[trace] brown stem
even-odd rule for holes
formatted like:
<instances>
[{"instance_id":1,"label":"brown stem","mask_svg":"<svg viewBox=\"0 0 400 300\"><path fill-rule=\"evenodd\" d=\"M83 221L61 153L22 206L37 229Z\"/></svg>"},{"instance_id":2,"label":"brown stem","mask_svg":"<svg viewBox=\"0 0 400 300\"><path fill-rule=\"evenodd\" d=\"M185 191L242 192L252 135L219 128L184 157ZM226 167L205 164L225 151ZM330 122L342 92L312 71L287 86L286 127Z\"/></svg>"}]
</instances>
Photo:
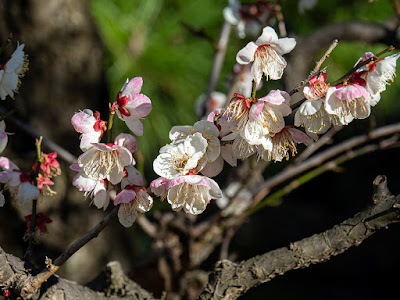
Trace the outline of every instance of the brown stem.
<instances>
[{"instance_id":1,"label":"brown stem","mask_svg":"<svg viewBox=\"0 0 400 300\"><path fill-rule=\"evenodd\" d=\"M254 195L253 206L257 204L269 194L270 190L274 187L306 171L318 166L339 154L354 148L370 140L376 139L380 137L391 135L400 132L400 123L396 123L388 126L381 127L372 131L368 134L360 135L347 140L320 153L308 159L301 164L287 168L275 176L265 181L251 190L251 193Z\"/></svg>"},{"instance_id":2,"label":"brown stem","mask_svg":"<svg viewBox=\"0 0 400 300\"><path fill-rule=\"evenodd\" d=\"M215 91L216 86L224 61L230 33L231 29L231 25L226 20L222 27L220 37L218 43L216 47L216 52L209 81L207 90L205 96L204 107L207 115L208 112L207 109L211 96L211 92Z\"/></svg>"},{"instance_id":3,"label":"brown stem","mask_svg":"<svg viewBox=\"0 0 400 300\"><path fill-rule=\"evenodd\" d=\"M236 264L226 260L218 262L213 273L209 276L209 281L199 299L203 300L210 299L236 299L242 295L248 290L260 284L268 281L291 270L309 267L309 265L324 262L337 255L342 253L352 247L357 246L374 233L386 227L391 224L399 222L400 212L396 207L399 203L400 198L396 198L388 193L374 195L376 204L322 233L313 235L282 248L277 249ZM380 177L374 181L375 190L387 189L378 187L386 184L386 177Z\"/></svg>"},{"instance_id":4,"label":"brown stem","mask_svg":"<svg viewBox=\"0 0 400 300\"><path fill-rule=\"evenodd\" d=\"M21 291L21 295L27 296L33 294L40 285L44 282L58 270L73 254L98 235L104 228L108 226L111 222L117 215L119 207L117 206L101 221L91 230L87 233L81 238L73 244L52 263L50 264L36 276L32 277L28 284L23 287Z\"/></svg>"}]
</instances>

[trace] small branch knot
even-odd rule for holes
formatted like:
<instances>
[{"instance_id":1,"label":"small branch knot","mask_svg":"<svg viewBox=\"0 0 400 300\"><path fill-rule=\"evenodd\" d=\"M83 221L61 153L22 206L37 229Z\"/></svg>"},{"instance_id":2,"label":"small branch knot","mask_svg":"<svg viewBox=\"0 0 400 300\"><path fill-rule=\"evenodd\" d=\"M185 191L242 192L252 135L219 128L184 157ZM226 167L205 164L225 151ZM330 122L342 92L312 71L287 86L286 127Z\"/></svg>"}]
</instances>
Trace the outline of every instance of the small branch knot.
<instances>
[{"instance_id":1,"label":"small branch knot","mask_svg":"<svg viewBox=\"0 0 400 300\"><path fill-rule=\"evenodd\" d=\"M374 193L373 194L373 200L374 204L379 204L377 203L381 202L391 195L391 194L387 186L387 177L383 175L378 175L373 182Z\"/></svg>"}]
</instances>

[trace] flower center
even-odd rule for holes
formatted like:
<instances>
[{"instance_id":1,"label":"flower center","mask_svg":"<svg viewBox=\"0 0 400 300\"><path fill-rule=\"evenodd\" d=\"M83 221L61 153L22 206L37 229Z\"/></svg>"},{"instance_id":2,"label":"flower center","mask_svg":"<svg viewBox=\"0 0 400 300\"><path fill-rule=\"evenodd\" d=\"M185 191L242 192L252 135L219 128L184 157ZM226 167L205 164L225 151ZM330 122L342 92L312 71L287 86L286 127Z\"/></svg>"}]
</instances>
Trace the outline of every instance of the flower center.
<instances>
[{"instance_id":1,"label":"flower center","mask_svg":"<svg viewBox=\"0 0 400 300\"><path fill-rule=\"evenodd\" d=\"M85 173L91 178L98 180L105 179L108 174L112 172L115 167L118 173L123 172L123 167L119 159L118 151L104 152L106 151L96 151L96 153L83 167Z\"/></svg>"},{"instance_id":2,"label":"flower center","mask_svg":"<svg viewBox=\"0 0 400 300\"><path fill-rule=\"evenodd\" d=\"M189 156L186 154L184 154L178 157L173 157L173 167L177 172L182 173L184 170L187 163L189 159Z\"/></svg>"},{"instance_id":3,"label":"flower center","mask_svg":"<svg viewBox=\"0 0 400 300\"><path fill-rule=\"evenodd\" d=\"M270 153L271 158L276 161L276 160L280 161L284 158L289 159L289 150L293 156L297 153L296 144L293 139L292 135L288 129L289 128L284 128L283 130L272 137L273 146L272 153Z\"/></svg>"}]
</instances>

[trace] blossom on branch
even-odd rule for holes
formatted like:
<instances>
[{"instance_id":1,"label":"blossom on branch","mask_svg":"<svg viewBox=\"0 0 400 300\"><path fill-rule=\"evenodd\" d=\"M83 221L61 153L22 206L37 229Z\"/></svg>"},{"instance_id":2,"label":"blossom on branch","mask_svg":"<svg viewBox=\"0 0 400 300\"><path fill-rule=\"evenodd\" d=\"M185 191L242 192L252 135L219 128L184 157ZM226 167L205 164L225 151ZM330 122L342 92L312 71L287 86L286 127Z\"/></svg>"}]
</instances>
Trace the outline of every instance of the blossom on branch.
<instances>
[{"instance_id":1,"label":"blossom on branch","mask_svg":"<svg viewBox=\"0 0 400 300\"><path fill-rule=\"evenodd\" d=\"M296 110L294 123L296 127L303 126L307 132L315 134L321 134L326 132L330 128L331 124L338 125L341 123L336 115L330 114L325 110L325 100L327 92L330 86L326 83L328 75L323 72L312 77L309 81L309 86L304 87L303 93L306 99L300 106L297 112Z\"/></svg>"},{"instance_id":2,"label":"blossom on branch","mask_svg":"<svg viewBox=\"0 0 400 300\"><path fill-rule=\"evenodd\" d=\"M118 193L114 201L114 205L120 205L118 212L118 217L119 221L124 227L128 227L132 226L136 219L139 214L147 212L151 209L153 204L153 200L151 196L147 192L145 188L132 185L128 186L125 186L123 190Z\"/></svg>"},{"instance_id":3,"label":"blossom on branch","mask_svg":"<svg viewBox=\"0 0 400 300\"><path fill-rule=\"evenodd\" d=\"M336 115L339 119L342 124L346 125L354 118L359 119L363 119L367 118L370 114L370 101L371 97L368 91L362 86L356 83L346 85L333 87L328 89L326 97L325 106L325 110L330 114Z\"/></svg>"},{"instance_id":4,"label":"blossom on branch","mask_svg":"<svg viewBox=\"0 0 400 300\"><path fill-rule=\"evenodd\" d=\"M4 170L0 174L0 183L5 184L5 189L7 189L16 200L18 205L25 211L29 211L32 206L32 201L39 198L40 193L38 187L35 186L31 177L27 174L21 171L12 161L5 157L0 157L0 167Z\"/></svg>"},{"instance_id":5,"label":"blossom on branch","mask_svg":"<svg viewBox=\"0 0 400 300\"><path fill-rule=\"evenodd\" d=\"M0 64L0 98L5 101L7 94L12 98L14 97L14 93L18 91L19 86L21 82L20 79L28 69L28 59L23 50L24 48L24 44L19 45L19 42L17 48L8 60L4 64Z\"/></svg>"},{"instance_id":6,"label":"blossom on branch","mask_svg":"<svg viewBox=\"0 0 400 300\"><path fill-rule=\"evenodd\" d=\"M162 177L169 179L172 179L178 176L182 176L194 171L198 172L203 168L204 164L203 156L206 152L208 144L206 139L198 131L193 134L187 136L185 139L176 141L161 148L160 153L154 161L153 166L155 173Z\"/></svg>"},{"instance_id":7,"label":"blossom on branch","mask_svg":"<svg viewBox=\"0 0 400 300\"><path fill-rule=\"evenodd\" d=\"M36 218L35 229L42 233L42 234L47 233L47 224L48 224L54 221L53 220L46 216L43 212L40 212L36 214ZM27 229L26 233L29 234L31 229L31 222L32 216L31 214L24 217L27 222Z\"/></svg>"},{"instance_id":8,"label":"blossom on branch","mask_svg":"<svg viewBox=\"0 0 400 300\"><path fill-rule=\"evenodd\" d=\"M92 143L93 147L81 155L78 159L78 164L83 170L86 176L91 179L97 181L104 179L106 179L113 184L117 184L122 180L123 176L124 167L130 165L132 162L132 154L127 148L112 143L108 144L98 143Z\"/></svg>"},{"instance_id":9,"label":"blossom on branch","mask_svg":"<svg viewBox=\"0 0 400 300\"><path fill-rule=\"evenodd\" d=\"M107 130L106 123L100 119L100 114L97 110L94 114L90 109L84 109L84 110L76 114L72 117L71 122L74 128L78 133L82 133L81 137L80 147L82 151L86 151L92 148L92 143L98 143L102 137L105 130Z\"/></svg>"},{"instance_id":10,"label":"blossom on branch","mask_svg":"<svg viewBox=\"0 0 400 300\"><path fill-rule=\"evenodd\" d=\"M308 145L311 140L306 134L290 125L283 128L280 132L271 137L271 143L268 149L260 147L256 147L257 153L259 159L267 160L282 161L285 157L287 161L290 156L290 152L294 156L297 152L297 144L302 143Z\"/></svg>"},{"instance_id":11,"label":"blossom on branch","mask_svg":"<svg viewBox=\"0 0 400 300\"><path fill-rule=\"evenodd\" d=\"M179 211L183 208L185 212L195 215L202 213L211 199L218 199L222 197L222 193L217 183L213 180L205 176L195 175L185 175L173 179L169 182L167 199L174 211Z\"/></svg>"},{"instance_id":12,"label":"blossom on branch","mask_svg":"<svg viewBox=\"0 0 400 300\"><path fill-rule=\"evenodd\" d=\"M392 55L376 61L372 61L358 70L353 75L351 79L357 81L367 89L371 96L371 101L370 99L371 106L375 106L379 102L381 97L381 93L386 90L386 86L390 81L394 81L396 69L397 60L400 56L400 52ZM364 61L374 56L373 52L367 52L360 58L356 64L357 65L360 61Z\"/></svg>"},{"instance_id":13,"label":"blossom on branch","mask_svg":"<svg viewBox=\"0 0 400 300\"><path fill-rule=\"evenodd\" d=\"M136 77L131 80L127 79L121 90L117 95L116 102L112 105L111 110L113 111L115 110L119 118L125 122L128 127L135 135L139 136L143 136L143 125L140 120L149 114L152 108L151 102L149 98L143 94L140 93L143 83L142 77Z\"/></svg>"},{"instance_id":14,"label":"blossom on branch","mask_svg":"<svg viewBox=\"0 0 400 300\"><path fill-rule=\"evenodd\" d=\"M292 51L296 44L295 38L283 38L279 39L274 29L268 26L264 28L261 36L254 42L250 42L242 49L237 54L236 59L239 64L245 65L253 62L251 71L253 79L256 83L260 82L263 74L266 76L266 80L277 80L282 77L284 69L287 65L286 60L281 56Z\"/></svg>"}]
</instances>

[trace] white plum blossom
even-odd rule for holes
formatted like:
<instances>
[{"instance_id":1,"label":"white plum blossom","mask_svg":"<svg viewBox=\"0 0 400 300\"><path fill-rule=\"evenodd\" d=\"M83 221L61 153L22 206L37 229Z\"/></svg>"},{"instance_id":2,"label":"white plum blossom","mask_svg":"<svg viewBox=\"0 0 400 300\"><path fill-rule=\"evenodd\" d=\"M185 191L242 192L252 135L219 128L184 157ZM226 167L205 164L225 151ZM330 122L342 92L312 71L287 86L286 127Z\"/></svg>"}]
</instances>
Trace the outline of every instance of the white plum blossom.
<instances>
[{"instance_id":1,"label":"white plum blossom","mask_svg":"<svg viewBox=\"0 0 400 300\"><path fill-rule=\"evenodd\" d=\"M151 102L149 98L143 94L140 93L143 83L142 77L136 77L130 80L128 78L117 96L117 101L113 105L119 118L125 122L128 127L135 135L139 136L143 136L143 125L140 120L149 114L152 108Z\"/></svg>"},{"instance_id":2,"label":"white plum blossom","mask_svg":"<svg viewBox=\"0 0 400 300\"><path fill-rule=\"evenodd\" d=\"M172 142L185 139L188 136L197 132L201 133L207 142L207 149L204 155L204 162L211 163L215 161L219 157L220 153L220 142L218 138L219 134L219 130L213 123L206 120L202 120L197 122L192 126L176 126L172 127L169 133L169 136Z\"/></svg>"},{"instance_id":3,"label":"white plum blossom","mask_svg":"<svg viewBox=\"0 0 400 300\"><path fill-rule=\"evenodd\" d=\"M313 76L309 81L309 86L304 87L303 92L306 99L300 106L295 115L294 123L296 127L303 126L307 132L314 134L321 134L326 132L330 128L331 124L337 125L341 124L337 116L327 113L324 105L327 92L330 86L326 82L327 78L327 74L323 72L318 75Z\"/></svg>"},{"instance_id":4,"label":"white plum blossom","mask_svg":"<svg viewBox=\"0 0 400 300\"><path fill-rule=\"evenodd\" d=\"M179 211L183 208L186 213L197 215L202 213L211 199L218 199L222 197L222 193L217 183L213 180L205 176L195 175L186 175L184 176L180 176L170 181L169 184L167 199L174 211Z\"/></svg>"},{"instance_id":5,"label":"white plum blossom","mask_svg":"<svg viewBox=\"0 0 400 300\"><path fill-rule=\"evenodd\" d=\"M371 98L369 92L362 86L356 83L343 86L332 87L328 89L326 97L325 106L325 110L330 114L336 115L339 119L342 124L346 125L354 118L359 119L363 119L367 118L370 114L370 100Z\"/></svg>"},{"instance_id":6,"label":"white plum blossom","mask_svg":"<svg viewBox=\"0 0 400 300\"><path fill-rule=\"evenodd\" d=\"M6 132L5 131L6 125L4 120L2 121L0 121L0 153L4 151L5 147L7 146L8 140L8 136Z\"/></svg>"},{"instance_id":7,"label":"white plum blossom","mask_svg":"<svg viewBox=\"0 0 400 300\"><path fill-rule=\"evenodd\" d=\"M246 98L240 95L236 95L231 102L224 114L228 115L228 120L232 119L236 121L236 126L232 129L232 133L222 138L222 141L226 141L233 140L232 148L233 152L237 158L245 159L254 154L257 148L261 147L267 150L271 149L271 143L270 136L281 131L285 127L285 122L283 117L287 116L291 113L290 102L290 97L288 93L278 90L273 90L260 99Z\"/></svg>"},{"instance_id":8,"label":"white plum blossom","mask_svg":"<svg viewBox=\"0 0 400 300\"><path fill-rule=\"evenodd\" d=\"M251 71L253 79L256 83L260 83L263 73L268 81L270 79L275 80L280 79L287 64L285 59L281 56L292 51L296 44L295 38L283 38L279 39L274 29L268 26L264 28L261 36L254 42L250 42L242 49L237 54L236 59L239 64L245 65L253 62Z\"/></svg>"},{"instance_id":9,"label":"white plum blossom","mask_svg":"<svg viewBox=\"0 0 400 300\"><path fill-rule=\"evenodd\" d=\"M12 98L14 97L14 93L17 92L20 84L20 79L24 74L28 68L28 59L23 50L24 48L24 44L19 45L19 42L17 48L5 64L0 64L0 98L5 101L7 94Z\"/></svg>"},{"instance_id":10,"label":"white plum blossom","mask_svg":"<svg viewBox=\"0 0 400 300\"><path fill-rule=\"evenodd\" d=\"M365 76L366 82L366 87L367 91L371 94L371 106L375 106L379 102L381 97L381 93L386 90L386 86L389 81L393 81L394 76L395 76L397 60L400 56L400 52L393 55L385 57L384 59L379 60L375 63L371 63L371 66Z\"/></svg>"},{"instance_id":11,"label":"white plum blossom","mask_svg":"<svg viewBox=\"0 0 400 300\"><path fill-rule=\"evenodd\" d=\"M0 183L5 184L5 189L8 189L13 197L17 200L17 204L21 207L22 210L27 211L31 210L32 206L32 201L39 198L40 192L38 188L30 182L29 176L21 171L12 161L5 157L0 157L0 167L4 170L0 174Z\"/></svg>"},{"instance_id":12,"label":"white plum blossom","mask_svg":"<svg viewBox=\"0 0 400 300\"><path fill-rule=\"evenodd\" d=\"M188 135L185 139L176 141L161 148L160 153L154 161L153 166L155 173L162 177L169 179L188 174L190 172L197 172L202 169L204 163L202 159L207 149L207 140L203 137L201 133L197 132L191 135Z\"/></svg>"},{"instance_id":13,"label":"white plum blossom","mask_svg":"<svg viewBox=\"0 0 400 300\"><path fill-rule=\"evenodd\" d=\"M265 135L272 135L281 131L285 125L284 117L289 115L292 111L290 107L290 97L288 93L278 90L271 90L266 96L259 98L257 103L252 106L249 113L249 119L243 131L243 137L250 143L248 144L257 145L262 144Z\"/></svg>"},{"instance_id":14,"label":"white plum blossom","mask_svg":"<svg viewBox=\"0 0 400 300\"><path fill-rule=\"evenodd\" d=\"M118 183L122 180L123 176L124 167L130 165L132 162L132 154L127 148L114 144L92 143L93 147L81 155L78 159L78 164L83 170L87 177L96 181L106 179L114 185Z\"/></svg>"},{"instance_id":15,"label":"white plum blossom","mask_svg":"<svg viewBox=\"0 0 400 300\"><path fill-rule=\"evenodd\" d=\"M74 128L78 133L82 133L81 137L80 147L82 151L86 151L92 148L92 143L98 143L102 137L104 132L106 128L105 122L100 119L100 113L98 112L93 113L91 109L85 109L82 111L77 113L71 118L71 122Z\"/></svg>"},{"instance_id":16,"label":"white plum blossom","mask_svg":"<svg viewBox=\"0 0 400 300\"><path fill-rule=\"evenodd\" d=\"M130 186L126 186L122 191L118 193L114 201L114 205L120 204L118 215L119 221L124 227L128 227L132 226L136 219L139 214L147 212L151 209L153 204L153 200L144 187Z\"/></svg>"}]
</instances>

